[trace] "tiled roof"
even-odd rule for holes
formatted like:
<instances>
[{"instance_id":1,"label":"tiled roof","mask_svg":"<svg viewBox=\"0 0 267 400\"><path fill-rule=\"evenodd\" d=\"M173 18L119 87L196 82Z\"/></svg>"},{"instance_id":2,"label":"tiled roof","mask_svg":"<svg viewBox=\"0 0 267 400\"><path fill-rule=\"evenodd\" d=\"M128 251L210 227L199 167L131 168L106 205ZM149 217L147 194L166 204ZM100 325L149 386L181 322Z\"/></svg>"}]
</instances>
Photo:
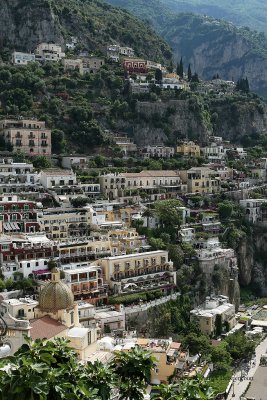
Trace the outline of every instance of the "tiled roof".
<instances>
[{"instance_id":1,"label":"tiled roof","mask_svg":"<svg viewBox=\"0 0 267 400\"><path fill-rule=\"evenodd\" d=\"M30 331L30 335L33 340L40 339L50 339L67 329L64 325L48 316L45 316L40 318L29 321L32 328Z\"/></svg>"}]
</instances>

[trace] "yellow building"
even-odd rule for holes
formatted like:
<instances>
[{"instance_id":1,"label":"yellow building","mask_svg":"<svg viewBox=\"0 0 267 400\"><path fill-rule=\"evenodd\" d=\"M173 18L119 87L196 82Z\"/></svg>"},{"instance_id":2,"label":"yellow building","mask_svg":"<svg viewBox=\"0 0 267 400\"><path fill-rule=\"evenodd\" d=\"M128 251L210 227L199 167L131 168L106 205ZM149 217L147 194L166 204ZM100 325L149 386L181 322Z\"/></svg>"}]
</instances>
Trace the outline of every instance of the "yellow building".
<instances>
[{"instance_id":1,"label":"yellow building","mask_svg":"<svg viewBox=\"0 0 267 400\"><path fill-rule=\"evenodd\" d=\"M193 157L199 157L200 155L200 146L191 141L187 142L185 142L176 147L176 152L177 154L182 156Z\"/></svg>"},{"instance_id":2,"label":"yellow building","mask_svg":"<svg viewBox=\"0 0 267 400\"><path fill-rule=\"evenodd\" d=\"M187 189L188 193L209 193L211 194L220 192L221 188L221 183L220 178L218 172L215 171L207 167L194 167L186 171L180 171L181 176L187 183Z\"/></svg>"},{"instance_id":3,"label":"yellow building","mask_svg":"<svg viewBox=\"0 0 267 400\"><path fill-rule=\"evenodd\" d=\"M151 373L151 378L150 383L155 384L168 383L168 378L176 372L177 364L179 361L179 349L181 344L176 342L172 342L172 340L161 339L140 339L142 338L136 340L136 345L150 352L155 359L155 366Z\"/></svg>"}]
</instances>

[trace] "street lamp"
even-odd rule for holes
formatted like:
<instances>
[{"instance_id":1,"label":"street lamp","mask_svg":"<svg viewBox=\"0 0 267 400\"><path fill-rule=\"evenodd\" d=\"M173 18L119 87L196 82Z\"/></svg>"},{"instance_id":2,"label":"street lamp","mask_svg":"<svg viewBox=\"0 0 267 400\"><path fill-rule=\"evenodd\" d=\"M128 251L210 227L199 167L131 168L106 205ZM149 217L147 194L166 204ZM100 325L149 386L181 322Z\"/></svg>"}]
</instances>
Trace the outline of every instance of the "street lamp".
<instances>
[{"instance_id":1,"label":"street lamp","mask_svg":"<svg viewBox=\"0 0 267 400\"><path fill-rule=\"evenodd\" d=\"M235 397L234 388L234 379L233 381L233 388L232 397Z\"/></svg>"}]
</instances>

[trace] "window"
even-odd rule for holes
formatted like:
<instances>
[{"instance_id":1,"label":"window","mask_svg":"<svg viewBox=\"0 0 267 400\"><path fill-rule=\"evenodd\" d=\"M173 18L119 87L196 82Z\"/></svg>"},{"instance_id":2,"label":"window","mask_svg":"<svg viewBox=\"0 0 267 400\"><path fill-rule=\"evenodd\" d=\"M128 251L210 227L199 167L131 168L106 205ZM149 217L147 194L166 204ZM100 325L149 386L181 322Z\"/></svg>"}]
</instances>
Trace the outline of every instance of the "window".
<instances>
[{"instance_id":1,"label":"window","mask_svg":"<svg viewBox=\"0 0 267 400\"><path fill-rule=\"evenodd\" d=\"M30 266L30 263L27 263L27 268L30 268L31 264Z\"/></svg>"},{"instance_id":2,"label":"window","mask_svg":"<svg viewBox=\"0 0 267 400\"><path fill-rule=\"evenodd\" d=\"M71 324L74 324L74 313L72 312L70 313L71 319Z\"/></svg>"},{"instance_id":3,"label":"window","mask_svg":"<svg viewBox=\"0 0 267 400\"><path fill-rule=\"evenodd\" d=\"M91 331L89 331L88 334L88 345L91 344Z\"/></svg>"},{"instance_id":4,"label":"window","mask_svg":"<svg viewBox=\"0 0 267 400\"><path fill-rule=\"evenodd\" d=\"M24 210L29 210L29 205L24 204L26 205L24 205Z\"/></svg>"}]
</instances>

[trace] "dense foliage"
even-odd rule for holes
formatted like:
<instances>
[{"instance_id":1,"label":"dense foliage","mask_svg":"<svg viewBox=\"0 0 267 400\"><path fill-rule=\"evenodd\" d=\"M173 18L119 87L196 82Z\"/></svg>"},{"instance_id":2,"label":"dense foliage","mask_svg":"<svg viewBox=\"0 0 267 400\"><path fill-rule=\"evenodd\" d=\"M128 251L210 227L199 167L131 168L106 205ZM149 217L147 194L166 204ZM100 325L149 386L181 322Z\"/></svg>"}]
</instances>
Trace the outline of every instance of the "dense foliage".
<instances>
[{"instance_id":1,"label":"dense foliage","mask_svg":"<svg viewBox=\"0 0 267 400\"><path fill-rule=\"evenodd\" d=\"M99 362L83 365L79 363L75 352L69 348L66 341L62 339L46 342L38 340L34 342L28 340L17 352L14 356L0 361L0 400L57 400L61 399L78 400L110 400L113 392L118 392L120 400L143 400L146 387L150 379L150 372L154 365L154 360L150 353L137 348L124 352L116 352L112 361L106 365ZM183 382L179 385L160 385L157 391L158 395L157 399L167 399L166 393L172 393L173 399L180 400L201 398L205 400L209 400L212 392L206 380L199 378Z\"/></svg>"}]
</instances>

